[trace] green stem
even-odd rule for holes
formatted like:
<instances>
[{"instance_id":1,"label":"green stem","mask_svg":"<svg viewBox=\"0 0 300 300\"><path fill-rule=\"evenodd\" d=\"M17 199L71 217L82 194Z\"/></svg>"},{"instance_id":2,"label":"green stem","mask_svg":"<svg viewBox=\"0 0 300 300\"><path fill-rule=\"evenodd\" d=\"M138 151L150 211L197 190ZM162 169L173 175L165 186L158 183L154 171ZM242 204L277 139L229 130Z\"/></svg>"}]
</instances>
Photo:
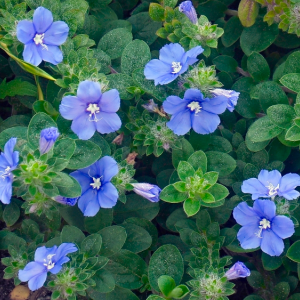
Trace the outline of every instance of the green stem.
<instances>
[{"instance_id":1,"label":"green stem","mask_svg":"<svg viewBox=\"0 0 300 300\"><path fill-rule=\"evenodd\" d=\"M38 94L38 100L44 100L43 92L42 91L39 81L39 77L36 75L34 75L35 81L37 86Z\"/></svg>"}]
</instances>

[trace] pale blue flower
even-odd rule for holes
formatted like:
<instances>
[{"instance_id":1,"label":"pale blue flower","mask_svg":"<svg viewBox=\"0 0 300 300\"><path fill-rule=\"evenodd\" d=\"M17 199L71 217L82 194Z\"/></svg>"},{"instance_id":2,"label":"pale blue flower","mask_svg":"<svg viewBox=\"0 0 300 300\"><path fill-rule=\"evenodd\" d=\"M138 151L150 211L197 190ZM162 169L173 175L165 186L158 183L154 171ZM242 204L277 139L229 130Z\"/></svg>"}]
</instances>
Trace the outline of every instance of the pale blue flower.
<instances>
[{"instance_id":1,"label":"pale blue flower","mask_svg":"<svg viewBox=\"0 0 300 300\"><path fill-rule=\"evenodd\" d=\"M233 90L229 90L221 89L218 88L218 89L211 90L211 93L215 96L224 96L228 99L227 108L230 112L233 112L234 109L237 104L237 102L239 98L240 93Z\"/></svg>"},{"instance_id":2,"label":"pale blue flower","mask_svg":"<svg viewBox=\"0 0 300 300\"><path fill-rule=\"evenodd\" d=\"M283 176L282 176L280 172L276 170L270 171L265 170L261 170L258 176L258 179L254 178L249 179L244 181L241 187L242 192L252 194L252 200L260 198L275 198L276 195L281 196L288 200L292 200L298 198L300 193L294 189L300 185L300 175L293 173L289 173Z\"/></svg>"},{"instance_id":3,"label":"pale blue flower","mask_svg":"<svg viewBox=\"0 0 300 300\"><path fill-rule=\"evenodd\" d=\"M179 6L179 11L185 14L193 24L197 24L198 20L196 11L191 1L183 1Z\"/></svg>"},{"instance_id":4,"label":"pale blue flower","mask_svg":"<svg viewBox=\"0 0 300 300\"><path fill-rule=\"evenodd\" d=\"M144 70L144 74L146 79L150 79L155 81L155 85L161 84L162 85L167 84L173 81L180 75L187 71L188 67L198 61L197 56L205 50L201 46L197 46L186 52L180 44L176 43L174 44L168 44L160 49L159 59L154 59L147 63Z\"/></svg>"},{"instance_id":5,"label":"pale blue flower","mask_svg":"<svg viewBox=\"0 0 300 300\"><path fill-rule=\"evenodd\" d=\"M251 272L250 271L245 265L243 262L241 262L237 261L225 274L228 280L233 280L239 278L244 278L250 276Z\"/></svg>"},{"instance_id":6,"label":"pale blue flower","mask_svg":"<svg viewBox=\"0 0 300 300\"><path fill-rule=\"evenodd\" d=\"M132 183L130 184L134 187L133 191L137 194L143 197L152 202L157 202L160 200L159 197L161 190L157 185L155 185L147 183Z\"/></svg>"},{"instance_id":7,"label":"pale blue flower","mask_svg":"<svg viewBox=\"0 0 300 300\"><path fill-rule=\"evenodd\" d=\"M292 236L294 232L294 223L288 217L281 215L276 215L276 206L274 202L270 200L255 200L253 206L254 207L249 207L245 201L241 203L233 210L233 215L237 223L243 226L236 235L243 249L253 249L261 246L261 250L271 256L278 256L283 252L284 248L283 238L284 239Z\"/></svg>"},{"instance_id":8,"label":"pale blue flower","mask_svg":"<svg viewBox=\"0 0 300 300\"><path fill-rule=\"evenodd\" d=\"M119 92L115 89L110 90L102 94L100 83L86 80L79 84L77 92L77 96L72 96L68 95L63 98L59 108L61 115L68 120L73 120L71 128L78 136L81 140L89 140L94 134L96 130L102 134L114 132L121 128L121 121L116 112L120 109L120 101Z\"/></svg>"},{"instance_id":9,"label":"pale blue flower","mask_svg":"<svg viewBox=\"0 0 300 300\"><path fill-rule=\"evenodd\" d=\"M53 17L51 12L47 9L43 7L38 7L33 14L33 21L23 20L17 24L17 39L25 45L23 55L24 61L32 64L38 66L43 60L51 63L55 65L61 63L63 59L63 55L59 47L61 45L65 42L68 36L69 28L65 22L61 21L53 22Z\"/></svg>"},{"instance_id":10,"label":"pale blue flower","mask_svg":"<svg viewBox=\"0 0 300 300\"><path fill-rule=\"evenodd\" d=\"M55 201L64 205L73 206L76 204L79 197L73 198L69 198L61 196L57 196L56 198L55 196Z\"/></svg>"},{"instance_id":11,"label":"pale blue flower","mask_svg":"<svg viewBox=\"0 0 300 300\"><path fill-rule=\"evenodd\" d=\"M59 135L58 129L55 127L51 127L42 130L40 135L39 146L39 150L41 155L48 152L53 146Z\"/></svg>"},{"instance_id":12,"label":"pale blue flower","mask_svg":"<svg viewBox=\"0 0 300 300\"><path fill-rule=\"evenodd\" d=\"M63 264L71 260L65 255L78 251L77 247L72 243L64 243L59 246L60 247L54 246L51 248L47 248L44 246L36 249L35 254L34 261L29 263L25 266L24 270L19 270L18 278L23 282L28 282L28 286L31 291L35 291L43 286L45 282L47 277L47 273L50 272L53 274L57 274L61 269Z\"/></svg>"},{"instance_id":13,"label":"pale blue flower","mask_svg":"<svg viewBox=\"0 0 300 300\"><path fill-rule=\"evenodd\" d=\"M11 200L12 194L12 190L13 176L11 172L16 168L19 162L19 152L14 150L17 140L17 138L10 138L7 142L4 147L4 152L1 153L0 158L0 201L5 204L9 204Z\"/></svg>"}]
</instances>

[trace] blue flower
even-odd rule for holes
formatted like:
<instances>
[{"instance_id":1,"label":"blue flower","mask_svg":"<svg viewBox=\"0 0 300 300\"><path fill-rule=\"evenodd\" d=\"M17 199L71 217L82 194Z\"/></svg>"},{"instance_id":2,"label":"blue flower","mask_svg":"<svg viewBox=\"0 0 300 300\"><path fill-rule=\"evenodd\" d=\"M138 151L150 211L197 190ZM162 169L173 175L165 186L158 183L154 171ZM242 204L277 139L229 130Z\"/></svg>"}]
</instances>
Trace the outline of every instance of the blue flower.
<instances>
[{"instance_id":1,"label":"blue flower","mask_svg":"<svg viewBox=\"0 0 300 300\"><path fill-rule=\"evenodd\" d=\"M210 92L215 96L224 96L228 99L227 108L230 112L233 112L234 109L237 104L237 103L240 93L232 90L219 89L215 89Z\"/></svg>"},{"instance_id":2,"label":"blue flower","mask_svg":"<svg viewBox=\"0 0 300 300\"><path fill-rule=\"evenodd\" d=\"M92 165L87 168L81 169L70 174L73 177L78 181L81 186L82 190L82 194L78 201L78 206L85 216L91 217L96 215L100 208L111 208L115 206L117 202L118 196L118 192L114 185L110 182L113 177L118 174L118 166L116 161L111 157L105 156Z\"/></svg>"},{"instance_id":3,"label":"blue flower","mask_svg":"<svg viewBox=\"0 0 300 300\"><path fill-rule=\"evenodd\" d=\"M56 196L54 200L59 203L63 204L64 205L74 206L77 203L78 197L74 198L69 198L61 196Z\"/></svg>"},{"instance_id":4,"label":"blue flower","mask_svg":"<svg viewBox=\"0 0 300 300\"><path fill-rule=\"evenodd\" d=\"M40 136L39 144L39 148L40 154L43 154L49 152L49 151L52 147L57 139L59 135L58 129L55 127L51 127L42 130Z\"/></svg>"},{"instance_id":5,"label":"blue flower","mask_svg":"<svg viewBox=\"0 0 300 300\"><path fill-rule=\"evenodd\" d=\"M281 176L280 172L276 170L270 171L265 170L261 170L258 176L258 179L254 178L249 179L244 181L241 187L242 193L248 193L252 194L252 200L255 200L259 198L270 198L274 199L277 195L283 197L288 200L292 200L298 198L300 193L294 189L300 185L300 176L294 173L290 173L283 176Z\"/></svg>"},{"instance_id":6,"label":"blue flower","mask_svg":"<svg viewBox=\"0 0 300 300\"><path fill-rule=\"evenodd\" d=\"M252 249L260 247L262 251L272 256L278 256L283 252L284 248L283 239L287 238L293 235L294 231L294 225L291 219L282 215L276 215L276 206L274 202L270 200L255 200L254 203L253 208L248 206L245 201L241 203L233 210L233 215L237 223L243 226L238 232L237 237L243 249Z\"/></svg>"},{"instance_id":7,"label":"blue flower","mask_svg":"<svg viewBox=\"0 0 300 300\"><path fill-rule=\"evenodd\" d=\"M237 261L225 274L228 280L231 280L239 278L244 278L250 276L250 270L246 267L244 263Z\"/></svg>"},{"instance_id":8,"label":"blue flower","mask_svg":"<svg viewBox=\"0 0 300 300\"><path fill-rule=\"evenodd\" d=\"M180 75L187 71L188 67L198 61L196 57L204 51L201 46L197 46L186 52L180 44L176 43L177 44L169 44L164 46L160 51L159 59L154 59L147 63L144 70L144 74L147 79L155 80L155 85L161 84L161 85L170 83L174 80Z\"/></svg>"},{"instance_id":9,"label":"blue flower","mask_svg":"<svg viewBox=\"0 0 300 300\"><path fill-rule=\"evenodd\" d=\"M197 14L195 9L191 1L183 1L179 6L179 11L185 14L193 24L197 24L198 22Z\"/></svg>"},{"instance_id":10,"label":"blue flower","mask_svg":"<svg viewBox=\"0 0 300 300\"><path fill-rule=\"evenodd\" d=\"M157 185L155 185L147 183L132 183L130 184L134 187L133 191L137 194L143 197L152 202L157 202L159 201L159 197L161 190Z\"/></svg>"},{"instance_id":11,"label":"blue flower","mask_svg":"<svg viewBox=\"0 0 300 300\"><path fill-rule=\"evenodd\" d=\"M59 246L60 247L54 246L51 248L47 248L44 246L36 249L35 254L34 261L29 263L25 266L24 270L19 270L18 278L23 282L28 281L28 286L31 291L34 291L42 287L46 280L48 271L53 274L57 274L61 269L63 264L71 260L65 255L78 251L77 247L72 243L64 243Z\"/></svg>"},{"instance_id":12,"label":"blue flower","mask_svg":"<svg viewBox=\"0 0 300 300\"><path fill-rule=\"evenodd\" d=\"M11 172L17 167L19 160L19 152L14 150L17 140L16 138L10 138L5 145L4 150L5 151L1 153L0 158L0 201L4 204L9 204L11 199L12 193L12 188L13 176Z\"/></svg>"},{"instance_id":13,"label":"blue flower","mask_svg":"<svg viewBox=\"0 0 300 300\"><path fill-rule=\"evenodd\" d=\"M81 139L86 140L91 138L94 134L96 130L103 134L117 131L121 126L121 121L119 117L116 113L120 107L120 101L119 92L115 89L110 90L102 94L100 84L96 82L86 80L80 83L77 92L77 96L67 96L63 98L59 110L63 117L68 120L73 120L71 128L78 136Z\"/></svg>"},{"instance_id":14,"label":"blue flower","mask_svg":"<svg viewBox=\"0 0 300 300\"><path fill-rule=\"evenodd\" d=\"M185 135L192 127L194 131L200 134L208 134L214 132L220 123L220 119L218 115L224 112L227 106L227 98L223 96L218 96L212 99L204 98L201 92L197 89L188 89L184 95L184 99L182 99L177 96L169 96L163 104L164 111L173 116L167 125L176 135Z\"/></svg>"},{"instance_id":15,"label":"blue flower","mask_svg":"<svg viewBox=\"0 0 300 300\"><path fill-rule=\"evenodd\" d=\"M62 45L66 40L68 36L69 28L65 22L61 21L53 22L53 17L51 12L47 9L43 7L38 7L33 14L33 21L23 20L18 23L17 28L17 39L25 45L23 55L25 61L34 65L38 66L43 60L56 65L63 61L63 54L58 46Z\"/></svg>"}]
</instances>

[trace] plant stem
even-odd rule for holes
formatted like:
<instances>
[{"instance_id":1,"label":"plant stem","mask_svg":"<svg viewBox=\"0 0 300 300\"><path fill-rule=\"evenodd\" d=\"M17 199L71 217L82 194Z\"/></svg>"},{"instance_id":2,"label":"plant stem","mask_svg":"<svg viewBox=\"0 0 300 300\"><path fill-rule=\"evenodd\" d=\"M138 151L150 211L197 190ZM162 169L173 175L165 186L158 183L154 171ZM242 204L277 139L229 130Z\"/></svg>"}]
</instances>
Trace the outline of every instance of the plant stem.
<instances>
[{"instance_id":1,"label":"plant stem","mask_svg":"<svg viewBox=\"0 0 300 300\"><path fill-rule=\"evenodd\" d=\"M225 14L232 16L238 16L238 11L230 9L227 9L225 12Z\"/></svg>"},{"instance_id":2,"label":"plant stem","mask_svg":"<svg viewBox=\"0 0 300 300\"><path fill-rule=\"evenodd\" d=\"M44 100L43 92L42 91L39 81L39 77L36 75L34 75L35 80L36 82L38 93L38 100Z\"/></svg>"}]
</instances>

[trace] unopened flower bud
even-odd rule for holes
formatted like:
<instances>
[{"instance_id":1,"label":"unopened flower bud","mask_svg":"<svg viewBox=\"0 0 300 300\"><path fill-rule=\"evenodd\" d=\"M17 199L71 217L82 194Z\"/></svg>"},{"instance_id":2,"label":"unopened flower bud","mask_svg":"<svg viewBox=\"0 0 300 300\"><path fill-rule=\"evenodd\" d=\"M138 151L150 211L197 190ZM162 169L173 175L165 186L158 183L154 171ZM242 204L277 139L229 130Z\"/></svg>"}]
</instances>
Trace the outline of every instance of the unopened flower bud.
<instances>
[{"instance_id":1,"label":"unopened flower bud","mask_svg":"<svg viewBox=\"0 0 300 300\"><path fill-rule=\"evenodd\" d=\"M124 133L122 133L116 137L112 142L113 144L120 145L122 144L124 136Z\"/></svg>"},{"instance_id":2,"label":"unopened flower bud","mask_svg":"<svg viewBox=\"0 0 300 300\"><path fill-rule=\"evenodd\" d=\"M197 24L198 20L196 11L191 1L185 1L181 3L179 7L179 11L185 14L193 24Z\"/></svg>"},{"instance_id":3,"label":"unopened flower bud","mask_svg":"<svg viewBox=\"0 0 300 300\"><path fill-rule=\"evenodd\" d=\"M146 109L147 111L152 112L157 112L158 108L158 106L154 101L153 99L150 99L147 104L142 105L142 107Z\"/></svg>"},{"instance_id":4,"label":"unopened flower bud","mask_svg":"<svg viewBox=\"0 0 300 300\"><path fill-rule=\"evenodd\" d=\"M250 270L246 267L244 263L238 261L225 273L225 277L226 276L228 280L231 280L239 278L244 278L250 276Z\"/></svg>"},{"instance_id":5,"label":"unopened flower bud","mask_svg":"<svg viewBox=\"0 0 300 300\"><path fill-rule=\"evenodd\" d=\"M228 90L222 89L216 88L218 89L211 90L211 93L215 96L224 96L228 99L227 108L230 112L232 112L237 104L237 103L240 93L232 90Z\"/></svg>"},{"instance_id":6,"label":"unopened flower bud","mask_svg":"<svg viewBox=\"0 0 300 300\"><path fill-rule=\"evenodd\" d=\"M143 197L152 202L158 202L159 200L159 195L161 191L161 189L156 185L151 184L147 183L132 183L130 184L134 187L133 191L137 194Z\"/></svg>"},{"instance_id":7,"label":"unopened flower bud","mask_svg":"<svg viewBox=\"0 0 300 300\"><path fill-rule=\"evenodd\" d=\"M74 206L77 202L78 197L76 198L69 198L61 196L57 196L56 198L55 196L55 201L64 205Z\"/></svg>"},{"instance_id":8,"label":"unopened flower bud","mask_svg":"<svg viewBox=\"0 0 300 300\"><path fill-rule=\"evenodd\" d=\"M59 135L58 129L55 127L51 127L42 130L40 136L39 147L40 153L41 155L45 153L49 152L52 147L57 139Z\"/></svg>"}]
</instances>

